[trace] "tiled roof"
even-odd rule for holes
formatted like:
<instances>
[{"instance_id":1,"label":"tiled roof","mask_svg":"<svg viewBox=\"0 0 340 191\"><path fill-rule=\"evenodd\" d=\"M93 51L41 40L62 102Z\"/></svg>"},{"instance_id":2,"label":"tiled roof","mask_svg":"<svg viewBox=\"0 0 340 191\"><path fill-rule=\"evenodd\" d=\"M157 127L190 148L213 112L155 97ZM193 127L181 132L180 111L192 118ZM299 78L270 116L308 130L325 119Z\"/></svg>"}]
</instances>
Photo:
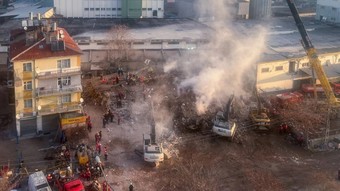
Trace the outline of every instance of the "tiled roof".
<instances>
[{"instance_id":1,"label":"tiled roof","mask_svg":"<svg viewBox=\"0 0 340 191\"><path fill-rule=\"evenodd\" d=\"M52 51L51 46L51 44L47 44L45 39L43 35L42 34L38 34L38 40L34 44L27 46L26 47L26 42L25 38L22 39L18 41L14 41L14 42L10 44L9 54L10 58L11 61L26 60L30 60L46 58L53 57L62 57L67 56L78 55L82 53L80 49L70 36L65 29L61 28L58 27L57 30L63 30L65 49L64 51ZM23 36L26 32L22 29L19 30L11 31L11 35L18 37L21 33Z\"/></svg>"}]
</instances>

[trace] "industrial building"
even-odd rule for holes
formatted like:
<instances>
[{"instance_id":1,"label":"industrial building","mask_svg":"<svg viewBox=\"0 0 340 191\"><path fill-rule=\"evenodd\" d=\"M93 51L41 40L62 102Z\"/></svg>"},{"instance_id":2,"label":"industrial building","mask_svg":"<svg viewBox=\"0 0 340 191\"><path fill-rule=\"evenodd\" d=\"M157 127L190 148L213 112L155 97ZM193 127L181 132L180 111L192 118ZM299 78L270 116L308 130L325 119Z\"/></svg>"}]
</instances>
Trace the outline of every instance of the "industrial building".
<instances>
[{"instance_id":1,"label":"industrial building","mask_svg":"<svg viewBox=\"0 0 340 191\"><path fill-rule=\"evenodd\" d=\"M71 0L73 1L65 0L54 0L54 5L56 13L64 17L69 18L164 18L164 0Z\"/></svg>"},{"instance_id":2,"label":"industrial building","mask_svg":"<svg viewBox=\"0 0 340 191\"><path fill-rule=\"evenodd\" d=\"M270 17L271 15L271 5L272 1L270 0L250 0L249 17L251 19L266 19Z\"/></svg>"},{"instance_id":3,"label":"industrial building","mask_svg":"<svg viewBox=\"0 0 340 191\"><path fill-rule=\"evenodd\" d=\"M270 93L271 92L279 92L295 90L300 90L302 84L306 83L311 84L313 79L317 79L316 73L314 76L309 64L309 62L305 52L300 42L300 36L298 31L294 30L296 26L292 24L294 18L280 18L278 19L273 19L273 26L278 26L270 30L268 38L269 38L267 47L257 65L257 88L262 92ZM318 52L323 68L330 82L340 82L340 37L338 34L338 29L330 26L324 26L314 22L312 17L304 18L306 28L313 43Z\"/></svg>"},{"instance_id":4,"label":"industrial building","mask_svg":"<svg viewBox=\"0 0 340 191\"><path fill-rule=\"evenodd\" d=\"M340 0L319 0L317 1L316 12L316 19L324 22L336 24L340 24Z\"/></svg>"},{"instance_id":5,"label":"industrial building","mask_svg":"<svg viewBox=\"0 0 340 191\"><path fill-rule=\"evenodd\" d=\"M9 50L9 60L11 64L10 68L13 68L13 79L15 99L16 127L18 136L35 133L47 133L58 129L60 122L60 114L75 112L79 112L82 110L81 103L82 102L81 95L82 90L81 81L81 63L80 56L82 52L70 36L65 29L57 27L55 23L50 23L38 19L34 21L31 15L30 20L24 20L22 29L11 30L11 40Z\"/></svg>"}]
</instances>

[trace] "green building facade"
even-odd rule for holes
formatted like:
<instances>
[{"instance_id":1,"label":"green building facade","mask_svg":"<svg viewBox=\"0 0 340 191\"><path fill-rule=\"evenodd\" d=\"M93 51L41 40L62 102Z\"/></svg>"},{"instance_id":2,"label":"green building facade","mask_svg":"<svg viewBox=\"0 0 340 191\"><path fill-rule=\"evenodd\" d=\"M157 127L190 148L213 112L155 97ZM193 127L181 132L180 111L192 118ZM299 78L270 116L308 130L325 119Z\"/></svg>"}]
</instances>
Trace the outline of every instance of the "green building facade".
<instances>
[{"instance_id":1,"label":"green building facade","mask_svg":"<svg viewBox=\"0 0 340 191\"><path fill-rule=\"evenodd\" d=\"M142 15L142 0L122 0L122 17L125 18L140 18Z\"/></svg>"}]
</instances>

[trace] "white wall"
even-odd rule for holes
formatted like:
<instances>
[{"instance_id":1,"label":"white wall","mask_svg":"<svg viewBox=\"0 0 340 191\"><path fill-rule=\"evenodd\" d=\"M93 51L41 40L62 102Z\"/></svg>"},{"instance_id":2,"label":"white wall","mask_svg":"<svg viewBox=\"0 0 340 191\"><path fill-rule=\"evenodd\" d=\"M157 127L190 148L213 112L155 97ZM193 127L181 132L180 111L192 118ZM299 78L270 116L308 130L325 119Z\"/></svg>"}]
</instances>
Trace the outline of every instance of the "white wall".
<instances>
[{"instance_id":1,"label":"white wall","mask_svg":"<svg viewBox=\"0 0 340 191\"><path fill-rule=\"evenodd\" d=\"M63 15L65 17L72 17L76 18L78 17L83 18L109 18L120 17L122 12L117 9L122 7L121 6L121 0L54 0L54 5L56 9L56 13L59 14Z\"/></svg>"},{"instance_id":2,"label":"white wall","mask_svg":"<svg viewBox=\"0 0 340 191\"><path fill-rule=\"evenodd\" d=\"M122 8L122 0L54 0L54 5L56 9L56 13L65 16L63 17L78 18L76 17L85 18L110 18L121 17L121 10L117 10ZM142 16L145 18L154 18L152 12L157 10L157 18L164 18L164 0L142 0L142 8L145 8L145 10L142 10ZM149 7L152 10L148 10Z\"/></svg>"}]
</instances>

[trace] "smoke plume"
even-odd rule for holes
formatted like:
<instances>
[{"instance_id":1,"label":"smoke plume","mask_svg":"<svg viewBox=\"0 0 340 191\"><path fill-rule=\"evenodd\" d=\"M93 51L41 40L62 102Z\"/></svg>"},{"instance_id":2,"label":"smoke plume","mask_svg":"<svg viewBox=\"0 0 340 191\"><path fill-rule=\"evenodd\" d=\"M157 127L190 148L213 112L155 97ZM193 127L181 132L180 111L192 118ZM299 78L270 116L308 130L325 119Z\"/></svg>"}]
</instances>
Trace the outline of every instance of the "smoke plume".
<instances>
[{"instance_id":1,"label":"smoke plume","mask_svg":"<svg viewBox=\"0 0 340 191\"><path fill-rule=\"evenodd\" d=\"M209 107L212 103L225 104L229 96L234 93L237 96L246 95L244 88L246 83L255 80L255 74L256 62L265 46L265 30L261 27L245 27L241 22L246 23L249 21L233 21L234 5L229 0L227 4L223 1L205 1L201 0L199 8L200 14L211 19L206 23L211 29L209 43L194 50L187 50L185 55L175 61L168 62L165 67L165 73L175 69L182 71L185 77L178 83L179 88L184 88L191 87L196 96L196 108L198 113L203 114Z\"/></svg>"}]
</instances>

